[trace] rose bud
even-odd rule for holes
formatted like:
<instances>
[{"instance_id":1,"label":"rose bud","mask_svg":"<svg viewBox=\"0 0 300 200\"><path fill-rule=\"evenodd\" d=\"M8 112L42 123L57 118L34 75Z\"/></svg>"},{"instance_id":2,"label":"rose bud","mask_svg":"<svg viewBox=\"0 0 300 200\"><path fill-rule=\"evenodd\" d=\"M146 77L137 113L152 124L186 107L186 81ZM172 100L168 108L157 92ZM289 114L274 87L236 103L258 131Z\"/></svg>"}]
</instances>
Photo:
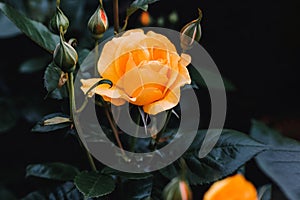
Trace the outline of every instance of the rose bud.
<instances>
[{"instance_id":1,"label":"rose bud","mask_svg":"<svg viewBox=\"0 0 300 200\"><path fill-rule=\"evenodd\" d=\"M164 188L163 195L164 200L192 200L192 193L190 188L188 184L185 180L181 180L181 179L177 177L173 179L172 179L170 183Z\"/></svg>"},{"instance_id":2,"label":"rose bud","mask_svg":"<svg viewBox=\"0 0 300 200\"><path fill-rule=\"evenodd\" d=\"M185 51L191 49L192 47L193 42L195 41L199 42L202 34L201 27L200 23L202 18L202 11L199 9L198 8L199 13L199 17L195 20L194 20L187 24L181 29L180 34L180 44L184 52Z\"/></svg>"},{"instance_id":3,"label":"rose bud","mask_svg":"<svg viewBox=\"0 0 300 200\"><path fill-rule=\"evenodd\" d=\"M107 16L105 12L105 11L102 6L99 6L95 12L91 17L88 22L88 28L92 34L94 38L99 39L107 29L108 27L108 21Z\"/></svg>"},{"instance_id":4,"label":"rose bud","mask_svg":"<svg viewBox=\"0 0 300 200\"><path fill-rule=\"evenodd\" d=\"M56 7L56 11L54 16L51 18L50 22L49 27L51 31L57 34L60 34L60 25L62 28L62 33L65 34L69 26L69 22L68 18L67 18L59 7Z\"/></svg>"},{"instance_id":5,"label":"rose bud","mask_svg":"<svg viewBox=\"0 0 300 200\"><path fill-rule=\"evenodd\" d=\"M151 20L151 18L149 12L145 11L140 15L140 21L143 26L148 26L150 24Z\"/></svg>"},{"instance_id":6,"label":"rose bud","mask_svg":"<svg viewBox=\"0 0 300 200\"><path fill-rule=\"evenodd\" d=\"M62 69L62 71L67 72L72 72L75 70L77 61L78 61L78 55L76 51L71 45L61 39L60 42L56 47L53 55L53 59L54 63Z\"/></svg>"}]
</instances>

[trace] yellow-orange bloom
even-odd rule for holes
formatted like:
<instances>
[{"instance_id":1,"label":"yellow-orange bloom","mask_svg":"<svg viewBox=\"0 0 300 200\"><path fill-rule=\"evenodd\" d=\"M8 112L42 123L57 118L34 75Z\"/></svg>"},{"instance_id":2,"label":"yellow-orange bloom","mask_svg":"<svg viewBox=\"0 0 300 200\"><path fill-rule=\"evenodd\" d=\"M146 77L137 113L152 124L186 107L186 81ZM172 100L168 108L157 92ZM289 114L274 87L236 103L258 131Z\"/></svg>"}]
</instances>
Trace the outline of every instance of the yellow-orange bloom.
<instances>
[{"instance_id":1,"label":"yellow-orange bloom","mask_svg":"<svg viewBox=\"0 0 300 200\"><path fill-rule=\"evenodd\" d=\"M93 89L89 95L98 94L102 96L104 100L109 101L115 105L123 105L126 101L139 106L143 106L143 110L149 114L155 114L172 108L178 104L180 96L180 87L186 84L190 84L191 80L186 66L190 63L191 57L186 54L178 55L175 47L168 38L160 34L150 31L145 34L143 30L136 29L125 32L121 37L117 37L106 43L98 61L98 70L103 79L108 79L113 82L113 87L104 84L100 85ZM102 79L94 78L82 81L82 89L85 94L96 82Z\"/></svg>"},{"instance_id":2,"label":"yellow-orange bloom","mask_svg":"<svg viewBox=\"0 0 300 200\"><path fill-rule=\"evenodd\" d=\"M238 174L233 176L214 183L210 188L205 194L204 196L204 200L257 200L257 193L255 188L252 183L246 180L242 175Z\"/></svg>"}]
</instances>

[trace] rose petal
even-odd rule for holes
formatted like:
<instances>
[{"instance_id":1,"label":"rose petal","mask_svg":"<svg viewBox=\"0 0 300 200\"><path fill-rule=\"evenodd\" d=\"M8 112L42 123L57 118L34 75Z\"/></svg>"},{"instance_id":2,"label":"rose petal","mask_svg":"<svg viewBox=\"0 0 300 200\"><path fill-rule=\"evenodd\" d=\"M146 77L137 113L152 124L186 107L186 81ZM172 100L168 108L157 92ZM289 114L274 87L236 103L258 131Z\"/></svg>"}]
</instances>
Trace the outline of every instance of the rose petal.
<instances>
[{"instance_id":1,"label":"rose petal","mask_svg":"<svg viewBox=\"0 0 300 200\"><path fill-rule=\"evenodd\" d=\"M137 49L137 44L146 37L143 32L142 30L134 30L124 33L122 37L113 38L112 40L107 42L104 46L100 57L98 61L98 70L101 75L112 63L112 62L116 60L123 55L135 49Z\"/></svg>"},{"instance_id":2,"label":"rose petal","mask_svg":"<svg viewBox=\"0 0 300 200\"><path fill-rule=\"evenodd\" d=\"M125 101L123 100L135 102L136 98L131 98L125 93L121 90L115 86L112 86L110 89L110 86L106 84L101 84L90 91L89 96L90 97L92 97L95 93L102 96L105 99L103 100L109 101L116 105L121 105L125 103ZM86 95L86 93L94 84L95 84L101 80L100 78L94 78L90 79L85 79L87 80L81 79L82 84L81 89Z\"/></svg>"},{"instance_id":3,"label":"rose petal","mask_svg":"<svg viewBox=\"0 0 300 200\"><path fill-rule=\"evenodd\" d=\"M110 102L116 106L120 106L126 103L126 100L118 98L119 99L113 99L106 96L102 96L104 100Z\"/></svg>"},{"instance_id":4,"label":"rose petal","mask_svg":"<svg viewBox=\"0 0 300 200\"><path fill-rule=\"evenodd\" d=\"M95 84L101 80L100 78L92 78L90 79L82 79L80 80L82 84L81 89L85 95L89 89ZM93 90L88 94L90 98L91 97L94 95L94 91Z\"/></svg>"},{"instance_id":5,"label":"rose petal","mask_svg":"<svg viewBox=\"0 0 300 200\"><path fill-rule=\"evenodd\" d=\"M112 99L120 99L120 98L124 99L128 101L135 101L136 99L137 98L132 98L127 95L124 91L115 86L112 86L110 89L110 86L106 84L104 84L97 86L94 90L93 89L94 93L99 94L99 95L108 97Z\"/></svg>"},{"instance_id":6,"label":"rose petal","mask_svg":"<svg viewBox=\"0 0 300 200\"><path fill-rule=\"evenodd\" d=\"M156 72L155 70L158 68L160 68L163 72L167 70L167 67L158 63L152 62L151 62L139 68L140 75L143 83L144 85L147 84L156 84L165 87L168 81L167 73L160 73L160 71ZM163 70L164 69L166 70Z\"/></svg>"},{"instance_id":7,"label":"rose petal","mask_svg":"<svg viewBox=\"0 0 300 200\"><path fill-rule=\"evenodd\" d=\"M174 70L173 69L171 73L173 77L170 77L170 79L165 90L171 89L183 86L186 84L190 84L191 83L191 79L189 73L189 72L186 67L190 62L191 59L189 55L185 54L182 54L181 58L178 64L178 72L177 72ZM172 82L172 80L174 80L173 84ZM172 84L170 84L171 82Z\"/></svg>"},{"instance_id":8,"label":"rose petal","mask_svg":"<svg viewBox=\"0 0 300 200\"><path fill-rule=\"evenodd\" d=\"M190 56L186 54L182 54L181 57L179 64L179 75L176 81L177 85L174 86L177 87L178 85L182 86L186 84L190 84L191 82L191 80L188 69L185 67L191 62L191 58Z\"/></svg>"},{"instance_id":9,"label":"rose petal","mask_svg":"<svg viewBox=\"0 0 300 200\"><path fill-rule=\"evenodd\" d=\"M114 84L119 80L120 76L119 73L121 72L117 72L116 68L113 66L117 65L114 61L111 66L107 67L106 70L99 74L105 79L107 79L113 82ZM119 66L123 66L121 64L122 60L125 60L123 59L118 59L118 63L120 63ZM126 60L127 61L122 61L125 63L128 61ZM122 67L118 68L121 69L121 68ZM128 57L127 58L128 60Z\"/></svg>"},{"instance_id":10,"label":"rose petal","mask_svg":"<svg viewBox=\"0 0 300 200\"><path fill-rule=\"evenodd\" d=\"M176 54L172 53L170 55L169 53L170 60L170 64L169 62L170 67L168 75L169 75L169 80L166 86L165 92L167 92L168 89L173 85L177 78L179 73L179 67L178 65L180 58L176 52Z\"/></svg>"},{"instance_id":11,"label":"rose petal","mask_svg":"<svg viewBox=\"0 0 300 200\"><path fill-rule=\"evenodd\" d=\"M135 62L131 53L129 53L129 57L127 62L126 65L125 72L132 70L132 69L137 67L136 62Z\"/></svg>"},{"instance_id":12,"label":"rose petal","mask_svg":"<svg viewBox=\"0 0 300 200\"><path fill-rule=\"evenodd\" d=\"M172 90L168 90L168 91L162 100L157 101L148 105L144 105L143 108L144 112L148 113L149 114L155 115L163 111L170 109L174 107L179 103L180 95L180 88L175 88Z\"/></svg>"},{"instance_id":13,"label":"rose petal","mask_svg":"<svg viewBox=\"0 0 300 200\"><path fill-rule=\"evenodd\" d=\"M181 55L180 64L184 67L188 66L191 62L191 56L187 54L183 53Z\"/></svg>"},{"instance_id":14,"label":"rose petal","mask_svg":"<svg viewBox=\"0 0 300 200\"><path fill-rule=\"evenodd\" d=\"M124 36L122 37L130 35L132 33L143 33L144 35L144 31L141 29L133 29L129 30L128 30L125 32L124 33L122 36Z\"/></svg>"},{"instance_id":15,"label":"rose petal","mask_svg":"<svg viewBox=\"0 0 300 200\"><path fill-rule=\"evenodd\" d=\"M169 53L167 49L162 49L160 46L160 48L156 46L152 49L152 60L166 60L168 63L169 59Z\"/></svg>"},{"instance_id":16,"label":"rose petal","mask_svg":"<svg viewBox=\"0 0 300 200\"><path fill-rule=\"evenodd\" d=\"M139 95L135 92L140 88L144 86L143 85L142 78L141 79L140 73L137 67L134 67L129 71L125 73L123 77L118 81L117 86L121 88L123 88L127 95L131 97L136 97L134 96Z\"/></svg>"},{"instance_id":17,"label":"rose petal","mask_svg":"<svg viewBox=\"0 0 300 200\"><path fill-rule=\"evenodd\" d=\"M148 49L146 48L141 47L143 48L133 50L132 52L131 50L131 53L133 57L134 62L138 65L143 61L151 59L150 58L150 54Z\"/></svg>"},{"instance_id":18,"label":"rose petal","mask_svg":"<svg viewBox=\"0 0 300 200\"><path fill-rule=\"evenodd\" d=\"M126 71L126 67L128 62L129 62L129 55L130 57L129 53L125 53L127 54L124 54L119 57L113 62L109 68L113 68L116 72L116 76L118 79L123 76L123 75Z\"/></svg>"},{"instance_id":19,"label":"rose petal","mask_svg":"<svg viewBox=\"0 0 300 200\"><path fill-rule=\"evenodd\" d=\"M139 93L137 97L136 101L132 102L136 105L138 105L140 106L149 104L158 100L162 98L162 94L163 94L161 90L157 87L153 87L145 85L140 91L137 92Z\"/></svg>"},{"instance_id":20,"label":"rose petal","mask_svg":"<svg viewBox=\"0 0 300 200\"><path fill-rule=\"evenodd\" d=\"M174 107L179 103L180 95L180 87L186 84L190 84L191 80L189 74L189 73L186 67L190 62L191 60L190 56L186 54L182 54L180 60L178 64L178 72L176 72L173 68L171 71L171 76L173 76L169 78L175 80L172 85L168 88L166 88L166 90L165 97L161 100L160 100L148 105L145 105L143 108L146 113L155 115L156 114L163 111L170 109ZM169 55L173 61L175 66L177 60L176 55L172 56L173 54Z\"/></svg>"},{"instance_id":21,"label":"rose petal","mask_svg":"<svg viewBox=\"0 0 300 200\"><path fill-rule=\"evenodd\" d=\"M171 52L177 52L176 47L171 42L168 38L160 34L158 34L152 31L148 31L146 35L149 37L155 38L155 39L160 41L165 44L166 48L165 49L169 50Z\"/></svg>"}]
</instances>

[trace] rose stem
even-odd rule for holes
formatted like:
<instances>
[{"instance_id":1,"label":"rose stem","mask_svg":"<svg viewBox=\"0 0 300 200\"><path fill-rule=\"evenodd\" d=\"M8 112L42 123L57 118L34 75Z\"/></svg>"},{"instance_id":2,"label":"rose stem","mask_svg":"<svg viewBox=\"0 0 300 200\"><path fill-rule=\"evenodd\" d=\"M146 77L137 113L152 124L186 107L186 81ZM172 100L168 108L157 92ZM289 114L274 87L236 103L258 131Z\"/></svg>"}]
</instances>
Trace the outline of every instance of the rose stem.
<instances>
[{"instance_id":1,"label":"rose stem","mask_svg":"<svg viewBox=\"0 0 300 200\"><path fill-rule=\"evenodd\" d=\"M99 40L95 39L95 68L94 72L96 76L97 74L97 64L99 51L98 48L98 41Z\"/></svg>"},{"instance_id":2,"label":"rose stem","mask_svg":"<svg viewBox=\"0 0 300 200\"><path fill-rule=\"evenodd\" d=\"M109 112L107 106L106 106L104 110L105 110L105 113L109 122L115 137L117 143L120 148L123 155L125 155L125 153L121 142L119 138L118 131L115 125Z\"/></svg>"},{"instance_id":3,"label":"rose stem","mask_svg":"<svg viewBox=\"0 0 300 200\"><path fill-rule=\"evenodd\" d=\"M167 116L166 121L163 127L159 133L158 132L155 138L154 145L153 143L150 147L151 150L155 150L156 149L160 139L165 130L166 130L168 122L169 122L172 114L172 111L170 110L167 111Z\"/></svg>"},{"instance_id":4,"label":"rose stem","mask_svg":"<svg viewBox=\"0 0 300 200\"><path fill-rule=\"evenodd\" d=\"M105 112L110 124L116 140L118 145L120 148L123 155L125 155L125 153L121 142L119 138L118 131L111 117L107 107L105 108ZM114 30L115 34L118 34L119 32L119 13L118 0L113 0L113 6L114 24Z\"/></svg>"},{"instance_id":5,"label":"rose stem","mask_svg":"<svg viewBox=\"0 0 300 200\"><path fill-rule=\"evenodd\" d=\"M119 11L118 4L118 0L113 0L113 6L114 22L114 30L115 34L119 33Z\"/></svg>"},{"instance_id":6,"label":"rose stem","mask_svg":"<svg viewBox=\"0 0 300 200\"><path fill-rule=\"evenodd\" d=\"M136 143L139 130L141 118L139 114L137 120L136 124L137 126L135 133L135 137L130 137L132 138L130 144L130 151L133 152L134 150L135 145Z\"/></svg>"},{"instance_id":7,"label":"rose stem","mask_svg":"<svg viewBox=\"0 0 300 200\"><path fill-rule=\"evenodd\" d=\"M180 165L181 169L180 176L181 180L185 180L186 178L187 165L184 159L184 158L181 157L180 160Z\"/></svg>"},{"instance_id":8,"label":"rose stem","mask_svg":"<svg viewBox=\"0 0 300 200\"><path fill-rule=\"evenodd\" d=\"M122 32L126 30L128 24L129 16L126 16L125 21L124 19L124 24L121 30Z\"/></svg>"},{"instance_id":9,"label":"rose stem","mask_svg":"<svg viewBox=\"0 0 300 200\"><path fill-rule=\"evenodd\" d=\"M74 77L73 72L69 72L71 73L68 73L68 82L67 82L69 93L70 111L70 117L73 121L76 120L73 116L73 110L76 111L76 106L74 92ZM97 170L95 164L91 155L87 149L82 143L79 137L77 137L78 140L81 145L84 149L86 153L90 166L93 171L95 171ZM77 127L80 128L80 126Z\"/></svg>"},{"instance_id":10,"label":"rose stem","mask_svg":"<svg viewBox=\"0 0 300 200\"><path fill-rule=\"evenodd\" d=\"M74 91L74 76L73 72L68 72L67 75L67 84L69 95L70 113L70 119L74 121L77 119L73 117L73 111L76 112L76 107ZM97 170L95 164L91 155L87 149L82 143L78 135L77 138L80 144L84 149L86 153L89 163L92 169L92 170L96 171ZM63 30L62 26L59 27L60 31L60 33L63 37ZM77 127L80 128L80 126ZM60 4L60 1L59 2Z\"/></svg>"}]
</instances>

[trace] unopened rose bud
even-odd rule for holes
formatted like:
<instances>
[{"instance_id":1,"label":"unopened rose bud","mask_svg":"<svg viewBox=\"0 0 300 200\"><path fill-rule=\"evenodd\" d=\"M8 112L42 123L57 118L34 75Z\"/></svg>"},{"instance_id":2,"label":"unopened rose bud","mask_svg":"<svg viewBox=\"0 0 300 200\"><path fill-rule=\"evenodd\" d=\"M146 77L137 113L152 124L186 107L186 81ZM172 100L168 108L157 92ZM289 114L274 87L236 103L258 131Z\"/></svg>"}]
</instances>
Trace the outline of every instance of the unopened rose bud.
<instances>
[{"instance_id":1,"label":"unopened rose bud","mask_svg":"<svg viewBox=\"0 0 300 200\"><path fill-rule=\"evenodd\" d=\"M60 34L60 27L62 27L62 33L65 34L69 26L69 22L68 18L67 18L59 7L56 7L56 11L54 16L51 18L49 26L51 31L57 34Z\"/></svg>"},{"instance_id":2,"label":"unopened rose bud","mask_svg":"<svg viewBox=\"0 0 300 200\"><path fill-rule=\"evenodd\" d=\"M177 177L173 179L172 179L170 183L164 188L163 195L164 200L192 200L192 193L190 188L188 184L185 180L181 180L181 179Z\"/></svg>"},{"instance_id":3,"label":"unopened rose bud","mask_svg":"<svg viewBox=\"0 0 300 200\"><path fill-rule=\"evenodd\" d=\"M200 23L202 18L202 11L199 9L198 8L199 13L199 17L195 20L194 20L187 24L181 29L180 34L181 32L180 38L181 42L180 44L183 50L185 51L192 48L192 45L194 41L195 41L199 42L202 34L201 27Z\"/></svg>"},{"instance_id":4,"label":"unopened rose bud","mask_svg":"<svg viewBox=\"0 0 300 200\"><path fill-rule=\"evenodd\" d=\"M150 24L151 20L151 18L149 12L145 11L140 15L140 21L143 26L148 26Z\"/></svg>"},{"instance_id":5,"label":"unopened rose bud","mask_svg":"<svg viewBox=\"0 0 300 200\"><path fill-rule=\"evenodd\" d=\"M102 6L99 6L95 12L91 17L88 22L88 28L91 32L94 38L99 39L107 29L108 27L108 21L107 16L105 12L105 11Z\"/></svg>"},{"instance_id":6,"label":"unopened rose bud","mask_svg":"<svg viewBox=\"0 0 300 200\"><path fill-rule=\"evenodd\" d=\"M63 42L62 37L60 42L56 47L53 55L53 59L54 63L62 69L62 71L67 72L72 72L75 70L77 61L78 61L78 55L76 51L71 45L64 41Z\"/></svg>"}]
</instances>

